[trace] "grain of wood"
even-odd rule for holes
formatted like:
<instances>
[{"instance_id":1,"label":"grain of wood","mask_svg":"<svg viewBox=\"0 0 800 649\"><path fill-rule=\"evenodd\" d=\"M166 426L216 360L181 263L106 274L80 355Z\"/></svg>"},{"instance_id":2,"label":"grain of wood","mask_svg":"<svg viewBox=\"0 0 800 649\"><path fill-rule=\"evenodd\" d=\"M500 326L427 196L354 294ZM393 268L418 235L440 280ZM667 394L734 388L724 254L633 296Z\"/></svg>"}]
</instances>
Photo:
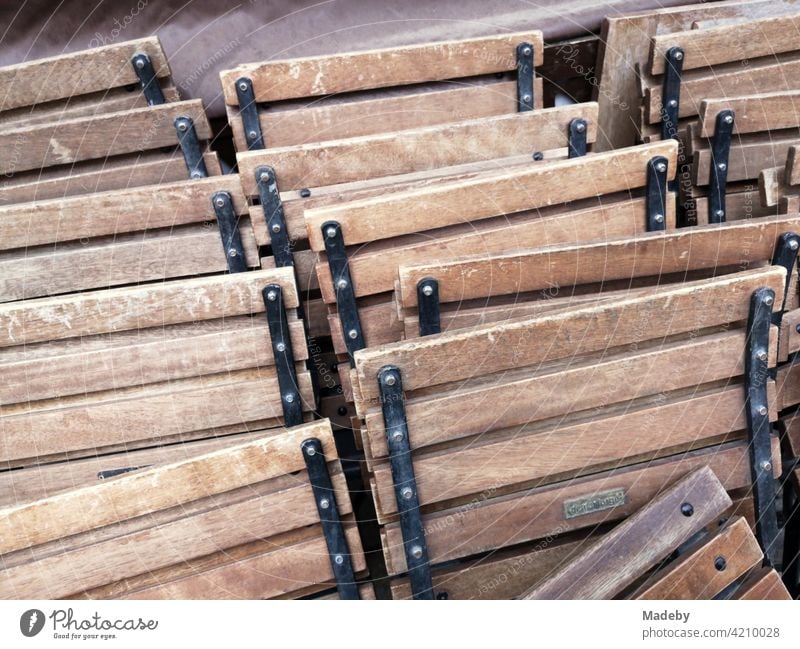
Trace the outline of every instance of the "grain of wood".
<instances>
[{"instance_id":1,"label":"grain of wood","mask_svg":"<svg viewBox=\"0 0 800 649\"><path fill-rule=\"evenodd\" d=\"M792 90L754 94L729 98L707 98L701 104L700 116L701 124L700 137L713 137L717 114L724 110L732 110L735 115L733 135L794 128L800 126L800 90Z\"/></svg>"},{"instance_id":2,"label":"grain of wood","mask_svg":"<svg viewBox=\"0 0 800 649\"><path fill-rule=\"evenodd\" d=\"M788 592L779 575L774 569L762 568L753 571L741 586L739 590L734 594L733 599L748 600L791 600L792 598Z\"/></svg>"},{"instance_id":3,"label":"grain of wood","mask_svg":"<svg viewBox=\"0 0 800 649\"><path fill-rule=\"evenodd\" d=\"M474 76L516 69L516 45L528 41L533 47L534 65L540 65L543 57L543 39L541 31L521 31L513 33L461 40L456 40L388 48L247 64L220 73L226 104L235 106L239 103L234 83L242 76L251 78L256 102L269 102L286 99L334 94L345 92Z\"/></svg>"},{"instance_id":4,"label":"grain of wood","mask_svg":"<svg viewBox=\"0 0 800 649\"><path fill-rule=\"evenodd\" d=\"M785 179L788 185L794 186L800 184L800 164L798 164L798 149L800 146L796 144L789 147L787 153L785 169Z\"/></svg>"},{"instance_id":5,"label":"grain of wood","mask_svg":"<svg viewBox=\"0 0 800 649\"><path fill-rule=\"evenodd\" d=\"M705 467L688 475L606 535L602 540L542 584L525 594L522 599L606 599L614 596L721 513L731 504L731 500L711 470ZM693 507L693 515L685 516L681 511L682 504L689 502Z\"/></svg>"},{"instance_id":6,"label":"grain of wood","mask_svg":"<svg viewBox=\"0 0 800 649\"><path fill-rule=\"evenodd\" d=\"M770 136L769 141L761 142L732 142L729 153L727 181L732 182L757 179L760 171L765 168L783 165L790 147L798 140L788 140ZM695 184L701 186L709 186L712 163L711 149L706 148L695 151L692 169L692 179Z\"/></svg>"}]
</instances>

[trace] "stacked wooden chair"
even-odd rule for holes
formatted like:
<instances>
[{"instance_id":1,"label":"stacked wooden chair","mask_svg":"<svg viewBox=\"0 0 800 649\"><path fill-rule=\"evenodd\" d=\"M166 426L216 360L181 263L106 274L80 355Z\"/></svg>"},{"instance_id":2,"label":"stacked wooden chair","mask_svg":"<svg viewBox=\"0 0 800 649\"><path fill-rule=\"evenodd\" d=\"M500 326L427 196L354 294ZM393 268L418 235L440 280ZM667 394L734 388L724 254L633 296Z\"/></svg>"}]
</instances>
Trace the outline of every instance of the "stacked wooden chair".
<instances>
[{"instance_id":1,"label":"stacked wooden chair","mask_svg":"<svg viewBox=\"0 0 800 649\"><path fill-rule=\"evenodd\" d=\"M347 599L372 596L371 591L355 582L366 566L329 422L324 420L278 431L259 431L224 447L90 484L0 511L4 532L1 543L0 597L18 599L98 598L107 599L228 599L292 598L326 595Z\"/></svg>"},{"instance_id":2,"label":"stacked wooden chair","mask_svg":"<svg viewBox=\"0 0 800 649\"><path fill-rule=\"evenodd\" d=\"M120 43L60 56L0 68L0 78L4 89L0 104L0 169L3 179L0 189L0 205L71 196L87 193L203 177L221 173L216 155L206 149L203 141L211 138L211 131L201 100L182 101L170 79L169 66L158 39L154 37Z\"/></svg>"},{"instance_id":3,"label":"stacked wooden chair","mask_svg":"<svg viewBox=\"0 0 800 649\"><path fill-rule=\"evenodd\" d=\"M690 474L665 490L652 501L584 551L527 591L521 599L600 599L623 598L644 600L727 599L758 599L787 600L791 597L774 569L763 565L763 554L746 520L741 517L729 518L723 515L732 503L723 486L707 466Z\"/></svg>"},{"instance_id":4,"label":"stacked wooden chair","mask_svg":"<svg viewBox=\"0 0 800 649\"><path fill-rule=\"evenodd\" d=\"M770 422L778 419L774 382L767 371L777 364L778 325L772 323L782 311L787 280L787 266L765 264L754 269L641 290L629 295L442 333L358 351L352 377L357 412L363 419L361 433L383 535L388 574L409 576L394 583L396 596L433 597L440 584L450 597L467 596L443 585L470 562L492 561L500 572L517 562L529 566L525 578L538 568L549 570L590 537L594 528L626 517L674 479L701 465L708 465L737 501L737 512L753 509L761 546L774 558L778 531L773 478L781 474L778 441L770 433Z\"/></svg>"}]
</instances>

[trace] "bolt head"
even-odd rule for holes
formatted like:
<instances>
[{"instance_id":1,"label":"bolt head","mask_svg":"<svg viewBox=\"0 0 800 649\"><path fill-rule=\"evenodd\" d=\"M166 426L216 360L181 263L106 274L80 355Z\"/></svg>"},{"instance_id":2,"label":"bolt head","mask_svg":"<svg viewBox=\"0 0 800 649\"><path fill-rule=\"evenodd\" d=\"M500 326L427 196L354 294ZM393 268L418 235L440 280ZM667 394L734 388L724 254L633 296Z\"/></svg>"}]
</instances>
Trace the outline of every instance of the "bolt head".
<instances>
[{"instance_id":1,"label":"bolt head","mask_svg":"<svg viewBox=\"0 0 800 649\"><path fill-rule=\"evenodd\" d=\"M674 59L679 61L682 60L684 55L682 51L678 51L674 53Z\"/></svg>"},{"instance_id":2,"label":"bolt head","mask_svg":"<svg viewBox=\"0 0 800 649\"><path fill-rule=\"evenodd\" d=\"M337 565L342 565L344 562L344 557L341 555L336 555L334 558L334 560Z\"/></svg>"},{"instance_id":3,"label":"bolt head","mask_svg":"<svg viewBox=\"0 0 800 649\"><path fill-rule=\"evenodd\" d=\"M530 94L526 94L524 95L523 96L523 101L526 102L530 102L532 98Z\"/></svg>"},{"instance_id":4,"label":"bolt head","mask_svg":"<svg viewBox=\"0 0 800 649\"><path fill-rule=\"evenodd\" d=\"M684 516L689 517L694 514L694 508L692 504L685 501L681 506L681 512Z\"/></svg>"},{"instance_id":5,"label":"bolt head","mask_svg":"<svg viewBox=\"0 0 800 649\"><path fill-rule=\"evenodd\" d=\"M337 233L337 232L336 228L332 227L330 227L326 229L326 236L329 238L335 238Z\"/></svg>"},{"instance_id":6,"label":"bolt head","mask_svg":"<svg viewBox=\"0 0 800 649\"><path fill-rule=\"evenodd\" d=\"M277 299L277 295L276 291L272 290L267 293L267 297L269 301L274 301Z\"/></svg>"},{"instance_id":7,"label":"bolt head","mask_svg":"<svg viewBox=\"0 0 800 649\"><path fill-rule=\"evenodd\" d=\"M257 138L257 134L256 132L251 130L251 131L248 132L248 137L251 139L255 139Z\"/></svg>"},{"instance_id":8,"label":"bolt head","mask_svg":"<svg viewBox=\"0 0 800 649\"><path fill-rule=\"evenodd\" d=\"M277 234L278 233L281 231L281 226L277 223L272 225L271 230L272 232Z\"/></svg>"},{"instance_id":9,"label":"bolt head","mask_svg":"<svg viewBox=\"0 0 800 649\"><path fill-rule=\"evenodd\" d=\"M733 116L731 115L726 115L724 118L724 122L727 124L732 124L733 122Z\"/></svg>"},{"instance_id":10,"label":"bolt head","mask_svg":"<svg viewBox=\"0 0 800 649\"><path fill-rule=\"evenodd\" d=\"M287 403L293 403L295 399L294 395L292 394L286 394L284 398Z\"/></svg>"},{"instance_id":11,"label":"bolt head","mask_svg":"<svg viewBox=\"0 0 800 649\"><path fill-rule=\"evenodd\" d=\"M586 128L586 123L584 122L578 122L575 127L575 130L580 133L581 133L585 132Z\"/></svg>"},{"instance_id":12,"label":"bolt head","mask_svg":"<svg viewBox=\"0 0 800 649\"><path fill-rule=\"evenodd\" d=\"M180 121L177 126L179 131L186 131L188 127L186 121Z\"/></svg>"},{"instance_id":13,"label":"bolt head","mask_svg":"<svg viewBox=\"0 0 800 649\"><path fill-rule=\"evenodd\" d=\"M321 509L328 509L330 506L330 500L327 498L322 498L319 503Z\"/></svg>"},{"instance_id":14,"label":"bolt head","mask_svg":"<svg viewBox=\"0 0 800 649\"><path fill-rule=\"evenodd\" d=\"M677 100L673 99L672 99L668 101L668 106L672 108L674 108L678 106L678 104Z\"/></svg>"},{"instance_id":15,"label":"bolt head","mask_svg":"<svg viewBox=\"0 0 800 649\"><path fill-rule=\"evenodd\" d=\"M355 329L351 329L348 333L349 338L355 340L357 337L358 339L358 333Z\"/></svg>"},{"instance_id":16,"label":"bolt head","mask_svg":"<svg viewBox=\"0 0 800 649\"><path fill-rule=\"evenodd\" d=\"M800 245L796 239L791 239L788 245L790 249L794 251L797 250Z\"/></svg>"},{"instance_id":17,"label":"bolt head","mask_svg":"<svg viewBox=\"0 0 800 649\"><path fill-rule=\"evenodd\" d=\"M717 165L719 170L723 171L727 169L727 167L726 163L722 162L721 162Z\"/></svg>"},{"instance_id":18,"label":"bolt head","mask_svg":"<svg viewBox=\"0 0 800 649\"><path fill-rule=\"evenodd\" d=\"M720 556L715 558L714 563L715 569L720 572L725 570L727 566L727 563L724 557Z\"/></svg>"},{"instance_id":19,"label":"bolt head","mask_svg":"<svg viewBox=\"0 0 800 649\"><path fill-rule=\"evenodd\" d=\"M401 494L404 499L408 500L412 498L413 494L412 488L406 487L402 489Z\"/></svg>"},{"instance_id":20,"label":"bolt head","mask_svg":"<svg viewBox=\"0 0 800 649\"><path fill-rule=\"evenodd\" d=\"M404 434L400 431L395 431L392 436L392 440L396 442L401 442L404 438Z\"/></svg>"},{"instance_id":21,"label":"bolt head","mask_svg":"<svg viewBox=\"0 0 800 649\"><path fill-rule=\"evenodd\" d=\"M414 545L410 550L410 554L415 558L418 559L422 557L423 553L422 547L418 545Z\"/></svg>"},{"instance_id":22,"label":"bolt head","mask_svg":"<svg viewBox=\"0 0 800 649\"><path fill-rule=\"evenodd\" d=\"M757 351L757 359L761 361L765 361L768 359L768 355L766 351L762 350Z\"/></svg>"},{"instance_id":23,"label":"bolt head","mask_svg":"<svg viewBox=\"0 0 800 649\"><path fill-rule=\"evenodd\" d=\"M342 290L347 288L348 284L347 280L342 278L338 280L336 285L338 289Z\"/></svg>"},{"instance_id":24,"label":"bolt head","mask_svg":"<svg viewBox=\"0 0 800 649\"><path fill-rule=\"evenodd\" d=\"M768 411L767 407L762 405L758 408L758 412L761 416L765 416L767 415Z\"/></svg>"},{"instance_id":25,"label":"bolt head","mask_svg":"<svg viewBox=\"0 0 800 649\"><path fill-rule=\"evenodd\" d=\"M528 56L532 54L532 49L529 47L525 47L524 49L523 47L522 53L526 56Z\"/></svg>"},{"instance_id":26,"label":"bolt head","mask_svg":"<svg viewBox=\"0 0 800 649\"><path fill-rule=\"evenodd\" d=\"M259 179L262 182L266 182L269 180L269 176L268 173L264 172L260 174Z\"/></svg>"},{"instance_id":27,"label":"bolt head","mask_svg":"<svg viewBox=\"0 0 800 649\"><path fill-rule=\"evenodd\" d=\"M722 218L726 215L725 214L723 210L718 210L714 213L716 217L721 219Z\"/></svg>"},{"instance_id":28,"label":"bolt head","mask_svg":"<svg viewBox=\"0 0 800 649\"><path fill-rule=\"evenodd\" d=\"M284 352L286 348L286 347L285 343L281 342L278 342L276 346L276 350L279 352Z\"/></svg>"},{"instance_id":29,"label":"bolt head","mask_svg":"<svg viewBox=\"0 0 800 649\"><path fill-rule=\"evenodd\" d=\"M760 466L763 471L771 471L772 469L772 465L770 461L763 461Z\"/></svg>"},{"instance_id":30,"label":"bolt head","mask_svg":"<svg viewBox=\"0 0 800 649\"><path fill-rule=\"evenodd\" d=\"M662 223L664 220L664 216L661 214L655 214L654 217L655 222L660 223Z\"/></svg>"},{"instance_id":31,"label":"bolt head","mask_svg":"<svg viewBox=\"0 0 800 649\"><path fill-rule=\"evenodd\" d=\"M537 152L532 153L532 157L534 161L539 161L543 160L544 156L542 152Z\"/></svg>"},{"instance_id":32,"label":"bolt head","mask_svg":"<svg viewBox=\"0 0 800 649\"><path fill-rule=\"evenodd\" d=\"M230 248L228 252L229 257L234 258L238 256L236 249Z\"/></svg>"},{"instance_id":33,"label":"bolt head","mask_svg":"<svg viewBox=\"0 0 800 649\"><path fill-rule=\"evenodd\" d=\"M215 201L215 205L220 208L224 206L225 202L222 198L217 198Z\"/></svg>"},{"instance_id":34,"label":"bolt head","mask_svg":"<svg viewBox=\"0 0 800 649\"><path fill-rule=\"evenodd\" d=\"M240 82L239 85L239 89L242 91L246 91L248 88L248 84L245 82Z\"/></svg>"},{"instance_id":35,"label":"bolt head","mask_svg":"<svg viewBox=\"0 0 800 649\"><path fill-rule=\"evenodd\" d=\"M316 449L312 446L307 446L306 449L306 454L309 456L314 456L316 453Z\"/></svg>"},{"instance_id":36,"label":"bolt head","mask_svg":"<svg viewBox=\"0 0 800 649\"><path fill-rule=\"evenodd\" d=\"M143 69L145 66L145 61L142 57L138 57L136 61L136 64L135 64L138 69Z\"/></svg>"},{"instance_id":37,"label":"bolt head","mask_svg":"<svg viewBox=\"0 0 800 649\"><path fill-rule=\"evenodd\" d=\"M433 293L433 287L429 285L425 285L422 290L422 293L426 296L430 297Z\"/></svg>"},{"instance_id":38,"label":"bolt head","mask_svg":"<svg viewBox=\"0 0 800 649\"><path fill-rule=\"evenodd\" d=\"M667 166L664 162L660 162L656 164L656 170L661 173L666 172L667 168Z\"/></svg>"},{"instance_id":39,"label":"bolt head","mask_svg":"<svg viewBox=\"0 0 800 649\"><path fill-rule=\"evenodd\" d=\"M189 175L194 179L199 179L204 177L202 173L198 171L194 171Z\"/></svg>"},{"instance_id":40,"label":"bolt head","mask_svg":"<svg viewBox=\"0 0 800 649\"><path fill-rule=\"evenodd\" d=\"M396 383L396 377L392 374L390 374L385 377L384 382L386 385L390 386L394 386Z\"/></svg>"},{"instance_id":41,"label":"bolt head","mask_svg":"<svg viewBox=\"0 0 800 649\"><path fill-rule=\"evenodd\" d=\"M774 300L775 299L771 296L767 296L764 298L764 302L767 306L771 306L773 304Z\"/></svg>"}]
</instances>

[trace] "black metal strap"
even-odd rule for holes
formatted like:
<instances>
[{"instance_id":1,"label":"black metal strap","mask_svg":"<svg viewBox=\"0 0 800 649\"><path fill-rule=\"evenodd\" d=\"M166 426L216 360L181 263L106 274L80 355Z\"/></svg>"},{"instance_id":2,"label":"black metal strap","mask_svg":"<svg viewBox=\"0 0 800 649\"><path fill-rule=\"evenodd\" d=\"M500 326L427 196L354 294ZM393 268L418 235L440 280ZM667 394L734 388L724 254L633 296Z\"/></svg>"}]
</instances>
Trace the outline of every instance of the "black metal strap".
<instances>
[{"instance_id":1,"label":"black metal strap","mask_svg":"<svg viewBox=\"0 0 800 649\"><path fill-rule=\"evenodd\" d=\"M647 231L666 230L666 210L668 159L663 156L655 156L647 162L646 185L646 220Z\"/></svg>"},{"instance_id":2,"label":"black metal strap","mask_svg":"<svg viewBox=\"0 0 800 649\"><path fill-rule=\"evenodd\" d=\"M709 212L708 217L709 223L721 223L726 221L726 204L725 200L730 146L735 117L733 110L724 110L717 114L714 134L711 145L711 166L709 174Z\"/></svg>"},{"instance_id":3,"label":"black metal strap","mask_svg":"<svg viewBox=\"0 0 800 649\"><path fill-rule=\"evenodd\" d=\"M772 317L772 323L780 327L790 290L790 286L800 246L800 235L793 232L788 232L780 235L774 253L771 264L775 266L779 265L785 268L786 274L783 302L779 311L773 312Z\"/></svg>"},{"instance_id":4,"label":"black metal strap","mask_svg":"<svg viewBox=\"0 0 800 649\"><path fill-rule=\"evenodd\" d=\"M682 48L676 46L669 49L665 55L665 72L662 93L661 122L661 140L675 139L677 135L679 116L680 87L684 53Z\"/></svg>"},{"instance_id":5,"label":"black metal strap","mask_svg":"<svg viewBox=\"0 0 800 649\"><path fill-rule=\"evenodd\" d=\"M264 149L265 146L260 124L258 112L258 107L255 98L252 80L246 77L241 77L236 82L236 89L239 107L239 112L242 119L245 139L247 143L248 150Z\"/></svg>"},{"instance_id":6,"label":"black metal strap","mask_svg":"<svg viewBox=\"0 0 800 649\"><path fill-rule=\"evenodd\" d=\"M425 336L433 334L437 334L441 332L440 312L440 305L438 287L438 281L430 276L419 281L417 288L419 327L420 336Z\"/></svg>"},{"instance_id":7,"label":"black metal strap","mask_svg":"<svg viewBox=\"0 0 800 649\"><path fill-rule=\"evenodd\" d=\"M286 427L292 427L303 423L303 413L302 402L295 369L295 362L282 292L281 286L277 284L270 284L263 289L262 293L270 334L284 417Z\"/></svg>"},{"instance_id":8,"label":"black metal strap","mask_svg":"<svg viewBox=\"0 0 800 649\"><path fill-rule=\"evenodd\" d=\"M411 454L405 408L405 401L400 370L394 366L389 365L381 368L377 376L392 474L404 546L413 599L433 599L434 595L427 548Z\"/></svg>"},{"instance_id":9,"label":"black metal strap","mask_svg":"<svg viewBox=\"0 0 800 649\"><path fill-rule=\"evenodd\" d=\"M340 599L359 600L359 593L354 574L350 552L338 510L335 494L320 440L315 438L310 438L302 442L301 448L307 469L329 555L330 562Z\"/></svg>"},{"instance_id":10,"label":"black metal strap","mask_svg":"<svg viewBox=\"0 0 800 649\"><path fill-rule=\"evenodd\" d=\"M351 366L354 366L354 353L365 347L365 343L359 316L352 279L351 277L340 224L334 221L328 221L323 224L321 229L325 243L326 253L335 293L336 293L337 311L341 322L344 339L347 348Z\"/></svg>"},{"instance_id":11,"label":"black metal strap","mask_svg":"<svg viewBox=\"0 0 800 649\"><path fill-rule=\"evenodd\" d=\"M575 118L569 122L568 147L568 157L572 158L584 156L587 152L587 135L588 125L585 119L581 118Z\"/></svg>"},{"instance_id":12,"label":"black metal strap","mask_svg":"<svg viewBox=\"0 0 800 649\"><path fill-rule=\"evenodd\" d=\"M525 112L533 110L534 104L534 80L535 76L534 63L534 48L530 43L524 42L517 45L516 51L517 71L517 86L518 112Z\"/></svg>"},{"instance_id":13,"label":"black metal strap","mask_svg":"<svg viewBox=\"0 0 800 649\"><path fill-rule=\"evenodd\" d=\"M255 176L264 215L271 243L271 247L275 261L277 267L285 267L294 265L292 244L289 238L283 207L279 192L275 173L272 167L264 165L256 168Z\"/></svg>"},{"instance_id":14,"label":"black metal strap","mask_svg":"<svg viewBox=\"0 0 800 649\"><path fill-rule=\"evenodd\" d=\"M143 93L148 105L152 106L164 104L166 101L155 72L150 57L145 53L141 52L136 54L131 58L131 63L140 83Z\"/></svg>"},{"instance_id":15,"label":"black metal strap","mask_svg":"<svg viewBox=\"0 0 800 649\"><path fill-rule=\"evenodd\" d=\"M188 172L191 179L196 179L208 177L208 172L203 158L203 154L194 125L193 120L187 116L181 116L176 118L174 123Z\"/></svg>"},{"instance_id":16,"label":"black metal strap","mask_svg":"<svg viewBox=\"0 0 800 649\"><path fill-rule=\"evenodd\" d=\"M769 333L775 294L772 289L765 287L755 291L751 298L746 341L745 364L746 411L748 426L748 436L755 505L756 534L765 556L765 564L774 565L774 558L777 551L778 528L775 499L776 493L773 475L770 420L767 387L768 381Z\"/></svg>"},{"instance_id":17,"label":"black metal strap","mask_svg":"<svg viewBox=\"0 0 800 649\"><path fill-rule=\"evenodd\" d=\"M225 191L220 191L212 194L212 203L216 216L224 254L226 259L229 272L235 273L247 271L247 265L239 229L238 218L234 211L231 194Z\"/></svg>"}]
</instances>

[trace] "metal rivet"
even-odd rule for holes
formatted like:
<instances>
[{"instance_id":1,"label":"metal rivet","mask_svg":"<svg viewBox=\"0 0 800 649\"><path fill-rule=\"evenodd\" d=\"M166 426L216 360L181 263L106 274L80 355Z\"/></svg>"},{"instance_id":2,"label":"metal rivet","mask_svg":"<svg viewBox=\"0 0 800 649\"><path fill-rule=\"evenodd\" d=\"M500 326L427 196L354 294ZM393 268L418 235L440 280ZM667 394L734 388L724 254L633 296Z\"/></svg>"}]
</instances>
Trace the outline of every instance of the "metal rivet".
<instances>
[{"instance_id":1,"label":"metal rivet","mask_svg":"<svg viewBox=\"0 0 800 649\"><path fill-rule=\"evenodd\" d=\"M727 565L725 558L721 556L717 556L714 561L714 566L717 571L723 571L726 569Z\"/></svg>"},{"instance_id":2,"label":"metal rivet","mask_svg":"<svg viewBox=\"0 0 800 649\"><path fill-rule=\"evenodd\" d=\"M763 461L760 465L761 469L766 472L767 471L771 471L772 469L772 465L770 461Z\"/></svg>"},{"instance_id":3,"label":"metal rivet","mask_svg":"<svg viewBox=\"0 0 800 649\"><path fill-rule=\"evenodd\" d=\"M426 296L431 296L433 293L433 287L429 285L425 285L422 290L422 293Z\"/></svg>"},{"instance_id":4,"label":"metal rivet","mask_svg":"<svg viewBox=\"0 0 800 649\"><path fill-rule=\"evenodd\" d=\"M269 176L268 173L264 172L260 174L259 179L262 182L266 182L269 180Z\"/></svg>"},{"instance_id":5,"label":"metal rivet","mask_svg":"<svg viewBox=\"0 0 800 649\"><path fill-rule=\"evenodd\" d=\"M284 398L287 403L293 403L294 401L294 395L292 394L286 394Z\"/></svg>"},{"instance_id":6,"label":"metal rivet","mask_svg":"<svg viewBox=\"0 0 800 649\"><path fill-rule=\"evenodd\" d=\"M772 305L774 301L773 297L768 295L764 299L764 303L769 306L771 306Z\"/></svg>"},{"instance_id":7,"label":"metal rivet","mask_svg":"<svg viewBox=\"0 0 800 649\"><path fill-rule=\"evenodd\" d=\"M667 166L664 162L660 162L656 164L656 169L657 171L662 173L666 171L667 170Z\"/></svg>"},{"instance_id":8,"label":"metal rivet","mask_svg":"<svg viewBox=\"0 0 800 649\"><path fill-rule=\"evenodd\" d=\"M678 50L679 51L675 51L673 55L674 59L679 61L683 59L683 55L684 56L682 51Z\"/></svg>"},{"instance_id":9,"label":"metal rivet","mask_svg":"<svg viewBox=\"0 0 800 649\"><path fill-rule=\"evenodd\" d=\"M251 130L251 131L248 132L248 137L251 139L255 139L257 138L257 134L256 132Z\"/></svg>"},{"instance_id":10,"label":"metal rivet","mask_svg":"<svg viewBox=\"0 0 800 649\"><path fill-rule=\"evenodd\" d=\"M386 385L390 386L394 386L396 383L396 377L392 374L390 374L385 377L384 382Z\"/></svg>"},{"instance_id":11,"label":"metal rivet","mask_svg":"<svg viewBox=\"0 0 800 649\"><path fill-rule=\"evenodd\" d=\"M217 198L215 201L215 205L220 208L224 206L225 202L222 198Z\"/></svg>"},{"instance_id":12,"label":"metal rivet","mask_svg":"<svg viewBox=\"0 0 800 649\"><path fill-rule=\"evenodd\" d=\"M762 361L766 361L768 357L768 356L767 352L763 350L759 350L756 355L758 360Z\"/></svg>"},{"instance_id":13,"label":"metal rivet","mask_svg":"<svg viewBox=\"0 0 800 649\"><path fill-rule=\"evenodd\" d=\"M344 557L341 555L336 555L334 558L334 560L337 565L342 565L344 562Z\"/></svg>"},{"instance_id":14,"label":"metal rivet","mask_svg":"<svg viewBox=\"0 0 800 649\"><path fill-rule=\"evenodd\" d=\"M411 547L410 553L414 558L418 559L422 557L423 553L422 547L418 545L416 545Z\"/></svg>"},{"instance_id":15,"label":"metal rivet","mask_svg":"<svg viewBox=\"0 0 800 649\"><path fill-rule=\"evenodd\" d=\"M276 350L279 352L284 352L286 348L286 346L283 342L279 342L276 346Z\"/></svg>"},{"instance_id":16,"label":"metal rivet","mask_svg":"<svg viewBox=\"0 0 800 649\"><path fill-rule=\"evenodd\" d=\"M758 407L758 413L763 416L767 415L768 411L767 407L762 405Z\"/></svg>"},{"instance_id":17,"label":"metal rivet","mask_svg":"<svg viewBox=\"0 0 800 649\"><path fill-rule=\"evenodd\" d=\"M299 191L299 193L300 197L305 198L307 198L311 196L311 192L309 188L304 188Z\"/></svg>"},{"instance_id":18,"label":"metal rivet","mask_svg":"<svg viewBox=\"0 0 800 649\"><path fill-rule=\"evenodd\" d=\"M336 237L337 232L336 228L332 227L330 227L326 229L326 234L328 238L332 238Z\"/></svg>"},{"instance_id":19,"label":"metal rivet","mask_svg":"<svg viewBox=\"0 0 800 649\"><path fill-rule=\"evenodd\" d=\"M276 223L277 224L273 224L271 229L273 233L278 233L281 231L281 227L280 225Z\"/></svg>"},{"instance_id":20,"label":"metal rivet","mask_svg":"<svg viewBox=\"0 0 800 649\"><path fill-rule=\"evenodd\" d=\"M655 214L654 217L655 222L660 223L662 223L664 220L664 216L661 214Z\"/></svg>"},{"instance_id":21,"label":"metal rivet","mask_svg":"<svg viewBox=\"0 0 800 649\"><path fill-rule=\"evenodd\" d=\"M673 99L672 99L668 101L668 106L674 108L678 106L678 104L677 100Z\"/></svg>"},{"instance_id":22,"label":"metal rivet","mask_svg":"<svg viewBox=\"0 0 800 649\"><path fill-rule=\"evenodd\" d=\"M396 442L401 442L404 438L404 434L400 431L395 431L392 435L392 440Z\"/></svg>"},{"instance_id":23,"label":"metal rivet","mask_svg":"<svg viewBox=\"0 0 800 649\"><path fill-rule=\"evenodd\" d=\"M277 293L273 290L272 290L268 292L267 297L269 301L275 301L277 297Z\"/></svg>"},{"instance_id":24,"label":"metal rivet","mask_svg":"<svg viewBox=\"0 0 800 649\"><path fill-rule=\"evenodd\" d=\"M143 69L145 66L145 62L143 58L139 56L136 61L136 67L139 69Z\"/></svg>"},{"instance_id":25,"label":"metal rivet","mask_svg":"<svg viewBox=\"0 0 800 649\"><path fill-rule=\"evenodd\" d=\"M797 250L800 245L796 239L791 239L793 240L790 240L788 245L791 250Z\"/></svg>"},{"instance_id":26,"label":"metal rivet","mask_svg":"<svg viewBox=\"0 0 800 649\"><path fill-rule=\"evenodd\" d=\"M583 133L586 129L586 123L581 121L576 124L575 129L578 133Z\"/></svg>"},{"instance_id":27,"label":"metal rivet","mask_svg":"<svg viewBox=\"0 0 800 649\"><path fill-rule=\"evenodd\" d=\"M246 91L248 88L248 84L245 82L241 82L239 85L239 89L242 91Z\"/></svg>"},{"instance_id":28,"label":"metal rivet","mask_svg":"<svg viewBox=\"0 0 800 649\"><path fill-rule=\"evenodd\" d=\"M688 517L692 516L694 512L694 508L691 503L686 502L681 505L681 512L684 516Z\"/></svg>"},{"instance_id":29,"label":"metal rivet","mask_svg":"<svg viewBox=\"0 0 800 649\"><path fill-rule=\"evenodd\" d=\"M330 503L329 499L325 498L322 498L319 503L320 508L324 509L328 509L330 507Z\"/></svg>"},{"instance_id":30,"label":"metal rivet","mask_svg":"<svg viewBox=\"0 0 800 649\"><path fill-rule=\"evenodd\" d=\"M188 127L186 122L184 121L180 121L178 124L178 129L181 131L186 131Z\"/></svg>"},{"instance_id":31,"label":"metal rivet","mask_svg":"<svg viewBox=\"0 0 800 649\"><path fill-rule=\"evenodd\" d=\"M531 155L534 161L539 161L543 160L544 156L542 152L535 152Z\"/></svg>"},{"instance_id":32,"label":"metal rivet","mask_svg":"<svg viewBox=\"0 0 800 649\"><path fill-rule=\"evenodd\" d=\"M524 95L523 96L523 101L526 102L530 102L532 98L530 94L526 94Z\"/></svg>"},{"instance_id":33,"label":"metal rivet","mask_svg":"<svg viewBox=\"0 0 800 649\"><path fill-rule=\"evenodd\" d=\"M532 54L532 49L529 47L524 47L522 51L525 56L528 56Z\"/></svg>"},{"instance_id":34,"label":"metal rivet","mask_svg":"<svg viewBox=\"0 0 800 649\"><path fill-rule=\"evenodd\" d=\"M347 280L342 278L338 280L336 285L338 289L342 290L347 288L348 284Z\"/></svg>"},{"instance_id":35,"label":"metal rivet","mask_svg":"<svg viewBox=\"0 0 800 649\"><path fill-rule=\"evenodd\" d=\"M316 453L316 449L312 446L307 446L306 448L306 452L308 456L314 456Z\"/></svg>"},{"instance_id":36,"label":"metal rivet","mask_svg":"<svg viewBox=\"0 0 800 649\"><path fill-rule=\"evenodd\" d=\"M733 122L733 116L729 115L726 115L724 119L724 122L728 124L734 123Z\"/></svg>"},{"instance_id":37,"label":"metal rivet","mask_svg":"<svg viewBox=\"0 0 800 649\"><path fill-rule=\"evenodd\" d=\"M723 210L718 210L715 212L715 216L720 219L724 217L725 214Z\"/></svg>"},{"instance_id":38,"label":"metal rivet","mask_svg":"<svg viewBox=\"0 0 800 649\"><path fill-rule=\"evenodd\" d=\"M722 162L721 162L717 165L719 170L723 171L727 169L727 167L726 163Z\"/></svg>"},{"instance_id":39,"label":"metal rivet","mask_svg":"<svg viewBox=\"0 0 800 649\"><path fill-rule=\"evenodd\" d=\"M358 337L358 333L355 329L351 329L348 333L349 338L354 340L355 339Z\"/></svg>"},{"instance_id":40,"label":"metal rivet","mask_svg":"<svg viewBox=\"0 0 800 649\"><path fill-rule=\"evenodd\" d=\"M234 258L238 256L237 250L232 248L228 251L229 258L230 257Z\"/></svg>"},{"instance_id":41,"label":"metal rivet","mask_svg":"<svg viewBox=\"0 0 800 649\"><path fill-rule=\"evenodd\" d=\"M413 494L412 488L406 487L402 489L401 494L404 499L408 500L412 498Z\"/></svg>"}]
</instances>

